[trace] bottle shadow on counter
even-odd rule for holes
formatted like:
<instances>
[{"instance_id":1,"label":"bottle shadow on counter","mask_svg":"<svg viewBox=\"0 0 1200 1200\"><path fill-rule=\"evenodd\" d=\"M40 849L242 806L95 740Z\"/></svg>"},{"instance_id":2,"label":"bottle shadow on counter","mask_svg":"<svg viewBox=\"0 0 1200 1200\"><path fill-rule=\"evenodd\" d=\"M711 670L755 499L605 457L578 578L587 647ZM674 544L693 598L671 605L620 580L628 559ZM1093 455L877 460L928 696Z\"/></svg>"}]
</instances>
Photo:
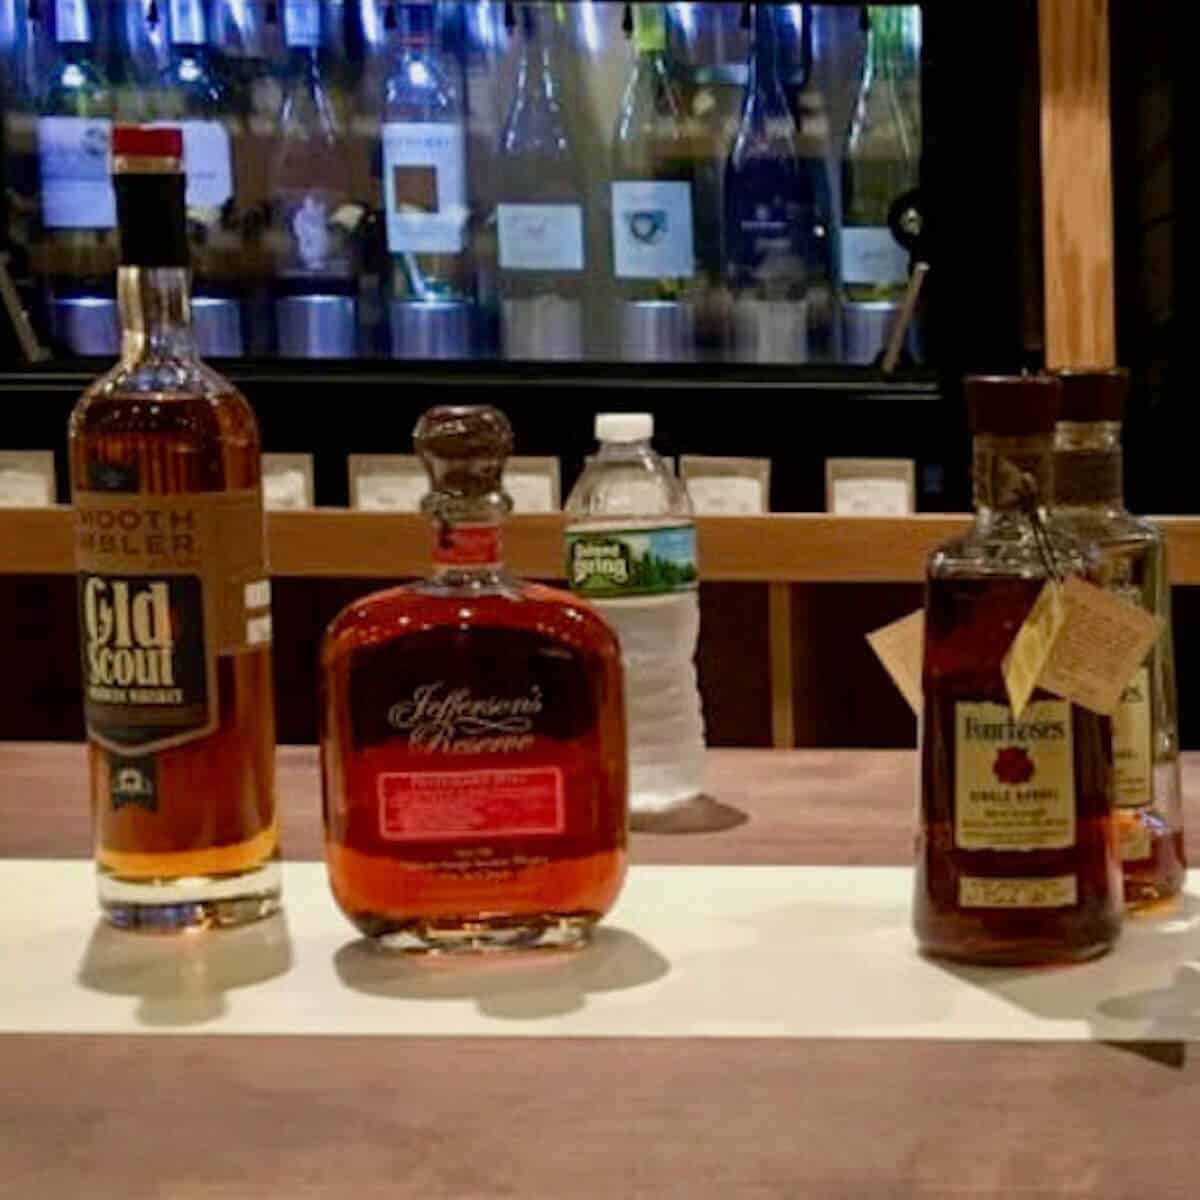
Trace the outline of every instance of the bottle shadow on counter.
<instances>
[{"instance_id":1,"label":"bottle shadow on counter","mask_svg":"<svg viewBox=\"0 0 1200 1200\"><path fill-rule=\"evenodd\" d=\"M1124 1046L1200 1041L1200 898L1185 893L1172 907L1128 917L1122 936L1109 954L1084 964L1028 968L979 967L929 960L965 982L981 988L1045 1020L1087 1024L1092 1039Z\"/></svg>"},{"instance_id":2,"label":"bottle shadow on counter","mask_svg":"<svg viewBox=\"0 0 1200 1200\"><path fill-rule=\"evenodd\" d=\"M515 951L477 956L412 956L389 951L364 938L347 943L334 955L334 966L340 980L348 988L376 997L424 1001L473 1000L482 1014L504 1020L534 1020L565 1015L584 1009L591 994L640 988L666 976L671 969L668 960L641 938L621 928L606 926L597 930L590 945L577 951Z\"/></svg>"},{"instance_id":3,"label":"bottle shadow on counter","mask_svg":"<svg viewBox=\"0 0 1200 1200\"><path fill-rule=\"evenodd\" d=\"M124 933L101 919L95 926L76 976L83 987L108 995L139 998L135 1018L140 1025L158 1028L188 1027L213 1021L229 1010L229 993L279 977L290 969L293 959L292 943L283 913L234 929L190 932L181 936Z\"/></svg>"},{"instance_id":4,"label":"bottle shadow on counter","mask_svg":"<svg viewBox=\"0 0 1200 1200\"><path fill-rule=\"evenodd\" d=\"M633 832L670 835L682 835L724 832L746 824L750 817L742 810L722 802L707 794L702 794L675 808L659 813L636 813L630 818Z\"/></svg>"}]
</instances>

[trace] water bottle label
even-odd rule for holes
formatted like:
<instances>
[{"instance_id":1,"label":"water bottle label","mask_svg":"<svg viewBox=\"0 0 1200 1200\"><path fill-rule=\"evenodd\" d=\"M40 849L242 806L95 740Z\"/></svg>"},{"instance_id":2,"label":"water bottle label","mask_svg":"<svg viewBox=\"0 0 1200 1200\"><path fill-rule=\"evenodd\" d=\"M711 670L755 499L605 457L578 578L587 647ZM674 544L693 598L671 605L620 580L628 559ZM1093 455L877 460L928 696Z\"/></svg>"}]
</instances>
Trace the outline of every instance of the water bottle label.
<instances>
[{"instance_id":1,"label":"water bottle label","mask_svg":"<svg viewBox=\"0 0 1200 1200\"><path fill-rule=\"evenodd\" d=\"M848 227L843 228L841 238L842 278L845 283L885 285L906 283L908 276L909 254L897 241L888 227Z\"/></svg>"},{"instance_id":2,"label":"water bottle label","mask_svg":"<svg viewBox=\"0 0 1200 1200\"><path fill-rule=\"evenodd\" d=\"M583 209L578 204L499 204L498 212L499 265L503 270L582 271L584 267Z\"/></svg>"},{"instance_id":3,"label":"water bottle label","mask_svg":"<svg viewBox=\"0 0 1200 1200\"><path fill-rule=\"evenodd\" d=\"M465 232L468 216L464 131L461 125L449 122L427 123L391 122L383 126L384 177L388 246L392 252L461 254L465 248Z\"/></svg>"},{"instance_id":4,"label":"water bottle label","mask_svg":"<svg viewBox=\"0 0 1200 1200\"><path fill-rule=\"evenodd\" d=\"M676 527L626 530L592 530L568 531L566 538L567 555L566 572L571 590L586 598L596 599L673 594L697 589L699 581L695 528L691 524Z\"/></svg>"},{"instance_id":5,"label":"water bottle label","mask_svg":"<svg viewBox=\"0 0 1200 1200\"><path fill-rule=\"evenodd\" d=\"M616 277L635 279L690 278L695 274L695 264L691 186L688 182L621 181L612 183L613 234Z\"/></svg>"},{"instance_id":6,"label":"water bottle label","mask_svg":"<svg viewBox=\"0 0 1200 1200\"><path fill-rule=\"evenodd\" d=\"M116 227L116 205L109 164L111 121L104 119L65 117L45 117L38 121L38 140L42 182L42 208L45 227L53 229L109 229Z\"/></svg>"},{"instance_id":7,"label":"water bottle label","mask_svg":"<svg viewBox=\"0 0 1200 1200\"><path fill-rule=\"evenodd\" d=\"M177 123L164 122L159 124L181 129L184 147L184 165L186 173L186 203L189 210L219 210L230 200L234 192L230 133L222 123L215 121L186 121Z\"/></svg>"}]
</instances>

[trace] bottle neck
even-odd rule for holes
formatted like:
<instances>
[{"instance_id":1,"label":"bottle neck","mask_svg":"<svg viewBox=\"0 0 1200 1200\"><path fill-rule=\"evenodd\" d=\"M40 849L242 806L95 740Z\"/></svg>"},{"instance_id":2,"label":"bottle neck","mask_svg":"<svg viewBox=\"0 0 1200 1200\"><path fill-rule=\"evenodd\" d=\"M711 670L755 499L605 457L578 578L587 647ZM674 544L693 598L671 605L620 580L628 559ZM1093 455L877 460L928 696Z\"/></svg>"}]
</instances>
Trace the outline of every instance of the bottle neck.
<instances>
[{"instance_id":1,"label":"bottle neck","mask_svg":"<svg viewBox=\"0 0 1200 1200\"><path fill-rule=\"evenodd\" d=\"M206 41L205 15L202 3L198 0L169 0L169 19L170 37L172 45L179 47L202 47Z\"/></svg>"},{"instance_id":2,"label":"bottle neck","mask_svg":"<svg viewBox=\"0 0 1200 1200\"><path fill-rule=\"evenodd\" d=\"M60 45L85 45L91 42L91 25L90 16L86 0L56 0L54 13L55 17L55 40Z\"/></svg>"},{"instance_id":3,"label":"bottle neck","mask_svg":"<svg viewBox=\"0 0 1200 1200\"><path fill-rule=\"evenodd\" d=\"M544 35L541 26L542 16L526 8L524 14L524 37L519 70L518 91L532 97L540 97L550 101L557 100L550 38Z\"/></svg>"},{"instance_id":4,"label":"bottle neck","mask_svg":"<svg viewBox=\"0 0 1200 1200\"><path fill-rule=\"evenodd\" d=\"M1044 508L1053 495L1054 459L1052 435L1047 434L1016 437L975 435L973 448L974 507L983 521L1026 513L1031 507Z\"/></svg>"},{"instance_id":5,"label":"bottle neck","mask_svg":"<svg viewBox=\"0 0 1200 1200\"><path fill-rule=\"evenodd\" d=\"M641 58L654 59L664 59L666 48L666 22L664 5L656 3L640 3L634 6L634 30L633 37L636 54Z\"/></svg>"},{"instance_id":6,"label":"bottle neck","mask_svg":"<svg viewBox=\"0 0 1200 1200\"><path fill-rule=\"evenodd\" d=\"M754 5L754 28L749 64L747 95L747 104L765 103L771 107L786 103L780 75L774 10L771 4L759 2Z\"/></svg>"},{"instance_id":7,"label":"bottle neck","mask_svg":"<svg viewBox=\"0 0 1200 1200\"><path fill-rule=\"evenodd\" d=\"M434 582L457 586L491 582L503 572L503 523L510 504L502 495L496 493L490 496L465 499L450 499L435 495L426 499L426 510L432 517L432 538L431 557Z\"/></svg>"},{"instance_id":8,"label":"bottle neck","mask_svg":"<svg viewBox=\"0 0 1200 1200\"><path fill-rule=\"evenodd\" d=\"M191 272L185 267L143 267L122 265L118 272L118 301L122 330L122 361L127 364L148 358L188 359L196 357L196 346L191 323Z\"/></svg>"},{"instance_id":9,"label":"bottle neck","mask_svg":"<svg viewBox=\"0 0 1200 1200\"><path fill-rule=\"evenodd\" d=\"M1065 508L1084 508L1108 511L1124 510L1123 487L1123 458L1121 442L1121 423L1105 421L1087 423L1059 422L1055 433L1054 495L1056 505Z\"/></svg>"},{"instance_id":10,"label":"bottle neck","mask_svg":"<svg viewBox=\"0 0 1200 1200\"><path fill-rule=\"evenodd\" d=\"M434 39L434 8L432 4L415 4L410 3L401 5L399 38L402 49L409 54L425 56L432 52Z\"/></svg>"}]
</instances>

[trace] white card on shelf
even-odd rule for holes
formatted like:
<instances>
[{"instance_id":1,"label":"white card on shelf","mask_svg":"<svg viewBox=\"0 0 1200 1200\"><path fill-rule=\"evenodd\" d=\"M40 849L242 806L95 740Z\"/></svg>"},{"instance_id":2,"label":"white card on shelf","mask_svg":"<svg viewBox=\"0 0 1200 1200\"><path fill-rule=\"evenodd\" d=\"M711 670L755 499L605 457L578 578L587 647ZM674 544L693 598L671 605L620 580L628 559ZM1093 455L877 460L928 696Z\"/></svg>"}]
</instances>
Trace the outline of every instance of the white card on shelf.
<instances>
[{"instance_id":1,"label":"white card on shelf","mask_svg":"<svg viewBox=\"0 0 1200 1200\"><path fill-rule=\"evenodd\" d=\"M915 464L913 460L889 459L827 459L826 464L826 508L835 515L855 515L879 517L903 516L913 513L916 507Z\"/></svg>"},{"instance_id":2,"label":"white card on shelf","mask_svg":"<svg viewBox=\"0 0 1200 1200\"><path fill-rule=\"evenodd\" d=\"M419 459L412 455L351 455L348 462L349 470L351 508L362 511L418 513L429 488L427 475Z\"/></svg>"},{"instance_id":3,"label":"white card on shelf","mask_svg":"<svg viewBox=\"0 0 1200 1200\"><path fill-rule=\"evenodd\" d=\"M55 503L57 488L53 451L0 451L0 507L17 508L33 508L50 507Z\"/></svg>"},{"instance_id":4,"label":"white card on shelf","mask_svg":"<svg viewBox=\"0 0 1200 1200\"><path fill-rule=\"evenodd\" d=\"M269 453L263 455L263 476L264 506L267 511L297 510L314 507L313 467L313 456L309 454L279 454Z\"/></svg>"},{"instance_id":5,"label":"white card on shelf","mask_svg":"<svg viewBox=\"0 0 1200 1200\"><path fill-rule=\"evenodd\" d=\"M516 456L508 460L503 479L503 486L513 503L513 511L517 513L551 513L559 510L561 502L561 472L559 459L551 457Z\"/></svg>"},{"instance_id":6,"label":"white card on shelf","mask_svg":"<svg viewBox=\"0 0 1200 1200\"><path fill-rule=\"evenodd\" d=\"M764 459L695 456L682 456L680 470L697 515L762 515L769 511L770 477L770 461Z\"/></svg>"}]
</instances>

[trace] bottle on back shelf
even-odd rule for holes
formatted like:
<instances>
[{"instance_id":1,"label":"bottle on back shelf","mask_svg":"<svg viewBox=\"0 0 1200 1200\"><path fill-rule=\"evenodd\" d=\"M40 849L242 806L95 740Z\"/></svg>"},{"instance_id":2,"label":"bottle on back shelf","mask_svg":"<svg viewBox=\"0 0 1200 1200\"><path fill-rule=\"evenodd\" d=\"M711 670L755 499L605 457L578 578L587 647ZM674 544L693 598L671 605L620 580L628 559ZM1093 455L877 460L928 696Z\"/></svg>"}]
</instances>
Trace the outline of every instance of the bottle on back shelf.
<instances>
[{"instance_id":1,"label":"bottle on back shelf","mask_svg":"<svg viewBox=\"0 0 1200 1200\"><path fill-rule=\"evenodd\" d=\"M100 903L109 920L125 928L162 928L241 924L277 910L280 891L274 780L274 727L270 593L265 547L259 433L247 400L198 359L191 324L181 133L176 129L121 126L112 137L122 261L118 281L123 334L121 363L86 390L71 416L69 440L85 706Z\"/></svg>"},{"instance_id":2,"label":"bottle on back shelf","mask_svg":"<svg viewBox=\"0 0 1200 1200\"><path fill-rule=\"evenodd\" d=\"M470 352L471 315L468 303L473 294L465 123L459 65L439 48L438 6L428 1L399 5L400 51L386 80L382 132L383 162L383 192L388 249L392 259L392 347L397 357L460 357Z\"/></svg>"},{"instance_id":3,"label":"bottle on back shelf","mask_svg":"<svg viewBox=\"0 0 1200 1200\"><path fill-rule=\"evenodd\" d=\"M357 231L364 211L350 196L351 172L345 141L325 79L320 52L322 32L321 8L317 0L288 0L285 9L285 30L289 52L288 78L277 146L271 169L272 222L269 239L275 265L277 330L280 353L285 357L352 358L357 352L357 278L359 259Z\"/></svg>"},{"instance_id":4,"label":"bottle on back shelf","mask_svg":"<svg viewBox=\"0 0 1200 1200\"><path fill-rule=\"evenodd\" d=\"M1058 380L1044 377L969 378L966 383L974 433L975 520L967 534L936 549L927 563L921 741L921 793L916 863L914 922L919 945L929 954L972 963L1027 964L1076 961L1103 954L1116 942L1121 923L1122 883L1112 816L1112 744L1110 720L1038 687L1020 715L1011 709L1001 664L1051 575L1095 577L1098 556L1044 507L1053 495L1053 431L1061 400Z\"/></svg>"},{"instance_id":5,"label":"bottle on back shelf","mask_svg":"<svg viewBox=\"0 0 1200 1200\"><path fill-rule=\"evenodd\" d=\"M1121 429L1129 386L1128 372L1114 369L1060 372L1064 398L1055 437L1055 513L1078 538L1098 546L1101 556L1100 580L1107 588L1164 619L1163 635L1127 688L1113 719L1116 818L1125 878L1125 900L1130 905L1143 906L1174 897L1181 891L1186 877L1174 655L1166 545L1161 531L1152 523L1129 514L1124 505Z\"/></svg>"},{"instance_id":6,"label":"bottle on back shelf","mask_svg":"<svg viewBox=\"0 0 1200 1200\"><path fill-rule=\"evenodd\" d=\"M163 74L168 68L171 50L166 17L166 5L158 0L119 0L115 10L116 59L113 74L116 91L116 117L123 122L150 121L155 114L155 98Z\"/></svg>"},{"instance_id":7,"label":"bottle on back shelf","mask_svg":"<svg viewBox=\"0 0 1200 1200\"><path fill-rule=\"evenodd\" d=\"M889 220L893 204L919 185L920 130L913 126L901 93L905 27L900 10L871 6L866 13L866 49L862 78L843 152L842 187L841 273L846 360L858 363L871 363L883 348L891 320L909 281L909 253L893 235Z\"/></svg>"},{"instance_id":8,"label":"bottle on back shelf","mask_svg":"<svg viewBox=\"0 0 1200 1200\"><path fill-rule=\"evenodd\" d=\"M735 300L734 333L737 357L750 361L794 363L808 358L807 264L809 230L805 228L805 213L815 211L810 179L806 179L797 150L798 130L780 76L776 4L753 4L753 34L743 112L725 170L725 258L728 283Z\"/></svg>"},{"instance_id":9,"label":"bottle on back shelf","mask_svg":"<svg viewBox=\"0 0 1200 1200\"><path fill-rule=\"evenodd\" d=\"M695 336L695 313L689 298L696 276L693 200L695 170L680 101L666 62L667 31L665 5L646 3L633 6L633 64L621 105L613 140L613 180L611 187L613 266L623 304L622 357L626 360L676 360L693 356Z\"/></svg>"},{"instance_id":10,"label":"bottle on back shelf","mask_svg":"<svg viewBox=\"0 0 1200 1200\"><path fill-rule=\"evenodd\" d=\"M504 414L486 407L442 407L426 412L417 425L414 442L432 483L422 508L431 521L433 572L428 579L358 600L335 618L322 645L321 735L327 860L334 895L345 913L363 933L389 947L410 951L514 950L581 945L614 902L624 879L627 848L627 750L619 649L613 632L595 612L566 593L516 580L503 567L502 522L512 506L500 483L513 437Z\"/></svg>"},{"instance_id":11,"label":"bottle on back shelf","mask_svg":"<svg viewBox=\"0 0 1200 1200\"><path fill-rule=\"evenodd\" d=\"M46 279L51 294L52 322L56 336L72 352L83 354L112 354L118 340L111 280L117 263L116 212L109 160L114 95L93 37L93 26L87 0L54 0L55 55L43 96L42 112L38 122L38 142L44 234L33 255L34 269Z\"/></svg>"},{"instance_id":12,"label":"bottle on back shelf","mask_svg":"<svg viewBox=\"0 0 1200 1200\"><path fill-rule=\"evenodd\" d=\"M561 105L554 41L556 35L552 5L527 3L519 5L521 49L515 93L501 138L499 153L496 228L504 355L509 358L575 360L582 356L584 341L584 276L586 245L585 187Z\"/></svg>"},{"instance_id":13,"label":"bottle on back shelf","mask_svg":"<svg viewBox=\"0 0 1200 1200\"><path fill-rule=\"evenodd\" d=\"M587 466L567 501L566 564L568 583L574 593L594 604L619 635L625 669L631 764L630 807L635 816L659 812L684 804L702 792L704 781L704 725L694 660L699 632L698 570L694 521L688 492L652 447L653 419L649 414L600 414L595 421L600 450Z\"/></svg>"}]
</instances>

